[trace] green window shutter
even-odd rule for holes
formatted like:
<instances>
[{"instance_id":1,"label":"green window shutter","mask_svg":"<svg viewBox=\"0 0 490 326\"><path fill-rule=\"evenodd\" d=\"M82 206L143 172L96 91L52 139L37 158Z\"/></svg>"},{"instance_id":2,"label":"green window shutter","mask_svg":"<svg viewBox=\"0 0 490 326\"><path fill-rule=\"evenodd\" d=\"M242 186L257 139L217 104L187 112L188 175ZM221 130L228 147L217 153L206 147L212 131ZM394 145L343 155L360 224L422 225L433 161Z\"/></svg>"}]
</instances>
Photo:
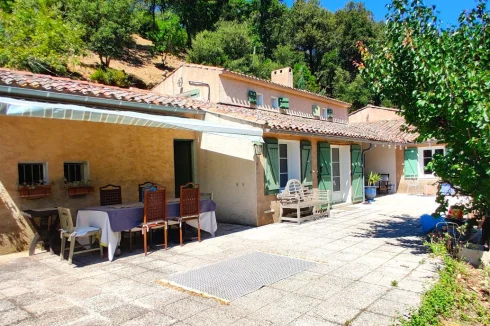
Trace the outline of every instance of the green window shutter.
<instances>
[{"instance_id":1,"label":"green window shutter","mask_svg":"<svg viewBox=\"0 0 490 326\"><path fill-rule=\"evenodd\" d=\"M311 152L312 148L311 143L310 141L301 141L301 180L303 185L306 186L312 186L312 163Z\"/></svg>"},{"instance_id":2,"label":"green window shutter","mask_svg":"<svg viewBox=\"0 0 490 326\"><path fill-rule=\"evenodd\" d=\"M315 116L320 116L320 107L317 105L312 105L312 115Z\"/></svg>"},{"instance_id":3,"label":"green window shutter","mask_svg":"<svg viewBox=\"0 0 490 326\"><path fill-rule=\"evenodd\" d=\"M404 174L405 178L414 178L418 177L418 153L417 148L406 148L404 154Z\"/></svg>"},{"instance_id":4,"label":"green window shutter","mask_svg":"<svg viewBox=\"0 0 490 326\"><path fill-rule=\"evenodd\" d=\"M318 175L317 173L318 181L318 188L321 190L328 190L332 191L332 185L331 162L331 148L329 143L323 142L317 142L317 157ZM327 207L325 204L324 206L320 206L320 209L323 209Z\"/></svg>"},{"instance_id":5,"label":"green window shutter","mask_svg":"<svg viewBox=\"0 0 490 326\"><path fill-rule=\"evenodd\" d=\"M248 94L248 98L250 103L253 104L257 104L257 95L255 91L249 91Z\"/></svg>"},{"instance_id":6,"label":"green window shutter","mask_svg":"<svg viewBox=\"0 0 490 326\"><path fill-rule=\"evenodd\" d=\"M289 109L289 98L279 97L278 102L279 108L282 109Z\"/></svg>"},{"instance_id":7,"label":"green window shutter","mask_svg":"<svg viewBox=\"0 0 490 326\"><path fill-rule=\"evenodd\" d=\"M279 179L279 147L277 139L269 138L265 138L264 151L265 169L264 173L265 189L265 194L278 194L280 186Z\"/></svg>"},{"instance_id":8,"label":"green window shutter","mask_svg":"<svg viewBox=\"0 0 490 326\"><path fill-rule=\"evenodd\" d=\"M361 146L356 144L351 144L351 163L352 201L353 203L362 202L363 200L363 192L364 188L363 186L362 163L362 157Z\"/></svg>"}]
</instances>

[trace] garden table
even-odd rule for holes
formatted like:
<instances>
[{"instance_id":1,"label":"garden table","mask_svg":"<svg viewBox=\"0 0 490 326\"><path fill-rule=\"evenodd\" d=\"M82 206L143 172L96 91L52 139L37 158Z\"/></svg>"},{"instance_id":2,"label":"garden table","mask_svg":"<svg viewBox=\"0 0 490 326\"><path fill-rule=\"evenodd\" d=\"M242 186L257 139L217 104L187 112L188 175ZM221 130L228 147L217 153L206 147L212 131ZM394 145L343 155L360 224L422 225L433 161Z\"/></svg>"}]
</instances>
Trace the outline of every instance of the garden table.
<instances>
[{"instance_id":1,"label":"garden table","mask_svg":"<svg viewBox=\"0 0 490 326\"><path fill-rule=\"evenodd\" d=\"M143 222L144 208L143 203L128 203L130 204L113 205L83 208L78 210L76 226L89 226L98 227L102 230L101 239L102 245L107 246L109 259L112 261L121 236L120 232L129 230L138 226ZM215 202L209 199L202 199L200 202L200 224L201 230L208 232L214 237L217 228L216 215L215 217L216 206ZM180 202L178 198L167 202L167 218L179 217L180 211ZM197 228L197 220L186 222L187 224Z\"/></svg>"}]
</instances>

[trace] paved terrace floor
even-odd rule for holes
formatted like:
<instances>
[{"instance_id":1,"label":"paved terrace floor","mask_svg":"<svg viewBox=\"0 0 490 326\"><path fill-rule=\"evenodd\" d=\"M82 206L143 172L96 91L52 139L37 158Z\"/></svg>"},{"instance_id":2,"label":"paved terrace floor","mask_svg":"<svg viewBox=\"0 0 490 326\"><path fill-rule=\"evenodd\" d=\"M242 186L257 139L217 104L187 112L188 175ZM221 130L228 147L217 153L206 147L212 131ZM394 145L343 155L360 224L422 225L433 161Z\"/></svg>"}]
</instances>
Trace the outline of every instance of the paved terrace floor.
<instances>
[{"instance_id":1,"label":"paved terrace floor","mask_svg":"<svg viewBox=\"0 0 490 326\"><path fill-rule=\"evenodd\" d=\"M13 260L0 265L0 325L212 325L363 325L391 325L396 316L407 314L409 310L419 304L421 294L436 277L437 263L428 257L422 245L417 217L435 208L434 198L403 195L393 195L378 199L374 205L356 205L334 210L332 217L298 225L285 223L253 228L221 224L216 238L156 251L146 257L140 252L124 254L113 262L102 260L96 255L77 257L73 266L48 253ZM319 261L315 267L260 289L225 306L213 300L182 292L154 283L168 275L221 261L253 251L260 251Z\"/></svg>"}]
</instances>

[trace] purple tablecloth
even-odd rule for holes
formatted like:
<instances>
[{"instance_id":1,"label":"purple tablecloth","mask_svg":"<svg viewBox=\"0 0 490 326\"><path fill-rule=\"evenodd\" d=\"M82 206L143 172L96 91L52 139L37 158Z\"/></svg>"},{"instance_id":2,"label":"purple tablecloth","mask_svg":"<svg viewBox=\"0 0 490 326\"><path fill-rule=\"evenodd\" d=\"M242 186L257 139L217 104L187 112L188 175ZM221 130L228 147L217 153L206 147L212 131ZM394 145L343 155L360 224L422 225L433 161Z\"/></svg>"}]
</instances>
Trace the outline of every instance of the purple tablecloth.
<instances>
[{"instance_id":1,"label":"purple tablecloth","mask_svg":"<svg viewBox=\"0 0 490 326\"><path fill-rule=\"evenodd\" d=\"M136 207L125 207L117 208L109 206L103 206L83 208L79 210L90 210L107 212L109 219L112 231L117 232L125 231L138 226L143 222L144 209L143 205ZM167 204L167 217L171 218L180 216L180 202L171 202ZM209 199L204 199L200 201L200 212L202 213L216 210L216 203Z\"/></svg>"}]
</instances>

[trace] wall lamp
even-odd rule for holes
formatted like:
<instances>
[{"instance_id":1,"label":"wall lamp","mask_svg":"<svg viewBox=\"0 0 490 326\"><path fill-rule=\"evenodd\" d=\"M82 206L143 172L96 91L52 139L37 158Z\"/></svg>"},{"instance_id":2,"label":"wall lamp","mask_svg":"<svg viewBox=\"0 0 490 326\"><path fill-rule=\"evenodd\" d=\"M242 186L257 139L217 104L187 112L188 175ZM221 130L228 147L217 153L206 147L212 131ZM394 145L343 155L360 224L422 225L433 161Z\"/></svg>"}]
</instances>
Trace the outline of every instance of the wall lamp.
<instances>
[{"instance_id":1,"label":"wall lamp","mask_svg":"<svg viewBox=\"0 0 490 326\"><path fill-rule=\"evenodd\" d=\"M254 152L255 155L258 156L262 155L263 146L261 142L253 142Z\"/></svg>"}]
</instances>

